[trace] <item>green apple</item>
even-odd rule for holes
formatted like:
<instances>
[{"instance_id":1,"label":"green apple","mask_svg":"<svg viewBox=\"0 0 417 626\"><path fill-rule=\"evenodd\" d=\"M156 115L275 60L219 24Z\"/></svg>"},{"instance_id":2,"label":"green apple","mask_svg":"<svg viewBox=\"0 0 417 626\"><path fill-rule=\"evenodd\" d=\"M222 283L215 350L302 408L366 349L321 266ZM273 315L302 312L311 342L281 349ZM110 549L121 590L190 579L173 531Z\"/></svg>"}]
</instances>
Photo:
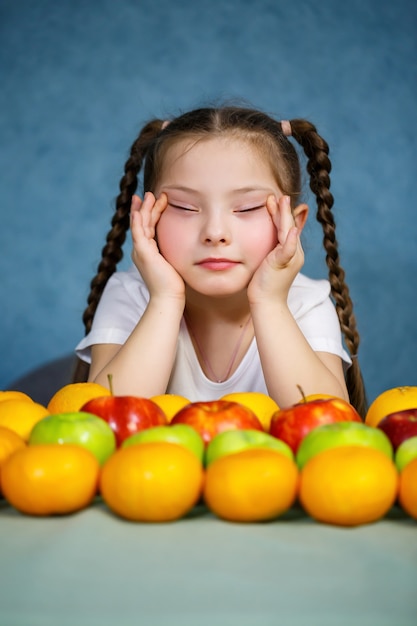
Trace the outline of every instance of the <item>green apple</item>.
<instances>
[{"instance_id":1,"label":"green apple","mask_svg":"<svg viewBox=\"0 0 417 626\"><path fill-rule=\"evenodd\" d=\"M413 436L406 440L401 443L396 450L394 459L397 469L401 472L407 464L417 457L417 436Z\"/></svg>"},{"instance_id":2,"label":"green apple","mask_svg":"<svg viewBox=\"0 0 417 626\"><path fill-rule=\"evenodd\" d=\"M116 448L116 441L114 433L112 429L106 421L97 416L87 412L80 411L78 412L73 412L50 415L37 422L31 432L29 440L29 445L56 443L61 444L77 444L84 447L94 454L101 465L113 454Z\"/></svg>"},{"instance_id":3,"label":"green apple","mask_svg":"<svg viewBox=\"0 0 417 626\"><path fill-rule=\"evenodd\" d=\"M367 425L362 423L352 421L350 422L340 422L318 426L307 434L301 442L296 454L296 462L300 469L313 457L323 451L335 447L356 445L363 446L372 447L379 450L387 455L391 460L393 457L393 447L388 437L379 429Z\"/></svg>"},{"instance_id":4,"label":"green apple","mask_svg":"<svg viewBox=\"0 0 417 626\"><path fill-rule=\"evenodd\" d=\"M172 443L184 446L194 453L201 462L203 462L204 450L204 441L198 432L191 426L184 424L175 424L173 425L162 425L148 428L142 431L136 433L125 439L122 443L121 448L144 443L155 442L165 442Z\"/></svg>"},{"instance_id":5,"label":"green apple","mask_svg":"<svg viewBox=\"0 0 417 626\"><path fill-rule=\"evenodd\" d=\"M223 456L239 452L251 448L265 448L274 450L283 454L294 461L294 455L290 447L284 442L263 431L253 430L249 429L247 430L230 430L222 432L214 436L207 446L205 454L205 465L207 466L215 460Z\"/></svg>"}]
</instances>

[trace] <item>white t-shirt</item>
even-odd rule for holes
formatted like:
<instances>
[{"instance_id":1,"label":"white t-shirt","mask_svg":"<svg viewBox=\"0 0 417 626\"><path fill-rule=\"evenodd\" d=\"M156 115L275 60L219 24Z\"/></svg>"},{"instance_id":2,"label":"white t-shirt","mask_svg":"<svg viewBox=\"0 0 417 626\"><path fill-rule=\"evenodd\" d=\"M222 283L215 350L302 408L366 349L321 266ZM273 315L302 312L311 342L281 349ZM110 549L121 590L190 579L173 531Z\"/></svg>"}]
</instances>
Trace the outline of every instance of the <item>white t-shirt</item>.
<instances>
[{"instance_id":1,"label":"white t-shirt","mask_svg":"<svg viewBox=\"0 0 417 626\"><path fill-rule=\"evenodd\" d=\"M91 362L91 346L97 344L124 344L142 316L149 300L149 293L143 279L133 264L128 271L116 272L108 281L95 314L91 331L76 347L77 355L86 362ZM255 337L237 369L229 379L221 383L211 381L205 375L199 363L184 320L182 320L178 340L176 358L166 393L171 393L184 396L191 401L219 399L223 395L233 392L254 391L267 393ZM352 361L343 347L341 331L335 308L330 298L330 283L326 280L313 280L299 273L291 286L288 298L288 305L301 331L314 351L327 352L340 356L346 366Z\"/></svg>"}]
</instances>

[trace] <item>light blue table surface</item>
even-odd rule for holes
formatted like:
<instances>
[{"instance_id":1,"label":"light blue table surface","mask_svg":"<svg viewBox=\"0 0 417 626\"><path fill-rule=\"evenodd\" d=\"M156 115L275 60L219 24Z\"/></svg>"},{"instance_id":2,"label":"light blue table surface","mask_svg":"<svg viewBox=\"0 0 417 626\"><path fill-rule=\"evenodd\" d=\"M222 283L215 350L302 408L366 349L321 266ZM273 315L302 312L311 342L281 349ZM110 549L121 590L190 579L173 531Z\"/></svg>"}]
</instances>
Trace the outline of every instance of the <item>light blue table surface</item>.
<instances>
[{"instance_id":1,"label":"light blue table surface","mask_svg":"<svg viewBox=\"0 0 417 626\"><path fill-rule=\"evenodd\" d=\"M116 518L99 500L85 510L71 516L40 518L22 516L3 501L0 505L0 626L352 626L417 626L417 523L395 507L378 523L352 528L343 528L316 523L296 507L276 521L259 524L234 524L218 520L202 506L196 507L189 516L177 522L166 524L132 523Z\"/></svg>"}]
</instances>

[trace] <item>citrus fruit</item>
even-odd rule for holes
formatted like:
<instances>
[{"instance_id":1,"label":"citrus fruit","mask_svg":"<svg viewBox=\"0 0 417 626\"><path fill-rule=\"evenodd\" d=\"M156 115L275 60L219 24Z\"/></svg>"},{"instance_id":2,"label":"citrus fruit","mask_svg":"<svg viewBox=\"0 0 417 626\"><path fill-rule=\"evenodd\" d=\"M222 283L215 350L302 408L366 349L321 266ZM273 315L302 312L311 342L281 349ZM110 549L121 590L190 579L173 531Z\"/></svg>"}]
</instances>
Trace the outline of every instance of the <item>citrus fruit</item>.
<instances>
[{"instance_id":1,"label":"citrus fruit","mask_svg":"<svg viewBox=\"0 0 417 626\"><path fill-rule=\"evenodd\" d=\"M343 399L338 396L336 396L329 394L315 393L317 394L311 394L304 397L299 400L302 402L310 402L319 399L330 399L334 398Z\"/></svg>"},{"instance_id":2,"label":"citrus fruit","mask_svg":"<svg viewBox=\"0 0 417 626\"><path fill-rule=\"evenodd\" d=\"M0 427L0 494L1 492L1 467L12 453L21 448L25 447L26 443L18 434L11 430L5 427Z\"/></svg>"},{"instance_id":3,"label":"citrus fruit","mask_svg":"<svg viewBox=\"0 0 417 626\"><path fill-rule=\"evenodd\" d=\"M71 383L61 388L53 395L48 404L47 408L51 414L79 411L84 404L95 397L110 396L111 394L109 389L97 383L91 382L81 382L79 383Z\"/></svg>"},{"instance_id":4,"label":"citrus fruit","mask_svg":"<svg viewBox=\"0 0 417 626\"><path fill-rule=\"evenodd\" d=\"M365 419L365 423L371 426L376 426L383 418L392 413L406 409L417 408L417 386L405 386L401 387L396 387L385 391L375 398L369 407Z\"/></svg>"},{"instance_id":5,"label":"citrus fruit","mask_svg":"<svg viewBox=\"0 0 417 626\"><path fill-rule=\"evenodd\" d=\"M375 522L386 514L394 503L397 495L399 478L394 462L384 453L374 448L359 446L344 446L329 449L321 452L308 461L301 471L299 498L301 504L307 513L318 521L334 525L353 526Z\"/></svg>"},{"instance_id":6,"label":"citrus fruit","mask_svg":"<svg viewBox=\"0 0 417 626\"><path fill-rule=\"evenodd\" d=\"M15 399L19 399L26 400L32 402L32 398L27 394L23 392L12 390L7 390L3 391L0 391L0 402L4 400Z\"/></svg>"},{"instance_id":7,"label":"citrus fruit","mask_svg":"<svg viewBox=\"0 0 417 626\"><path fill-rule=\"evenodd\" d=\"M408 513L413 518L417 519L417 458L415 458L404 467L400 474L400 478L398 498L399 503L406 513Z\"/></svg>"},{"instance_id":8,"label":"citrus fruit","mask_svg":"<svg viewBox=\"0 0 417 626\"><path fill-rule=\"evenodd\" d=\"M99 474L99 464L93 454L80 446L74 445L48 444L46 445L27 446L12 454L5 462L2 468L2 488L4 496L11 505L24 514L40 516L71 513L86 507L92 500L96 494Z\"/></svg>"},{"instance_id":9,"label":"citrus fruit","mask_svg":"<svg viewBox=\"0 0 417 626\"><path fill-rule=\"evenodd\" d=\"M10 429L15 432L26 441L28 440L32 429L37 422L49 415L48 409L44 406L38 403L32 401L28 402L27 400L18 398L6 400L0 403L0 425Z\"/></svg>"},{"instance_id":10,"label":"citrus fruit","mask_svg":"<svg viewBox=\"0 0 417 626\"><path fill-rule=\"evenodd\" d=\"M272 414L279 410L278 404L269 396L260 392L234 392L222 396L221 400L225 400L237 402L251 409L259 419L264 429L268 432Z\"/></svg>"},{"instance_id":11,"label":"citrus fruit","mask_svg":"<svg viewBox=\"0 0 417 626\"><path fill-rule=\"evenodd\" d=\"M204 474L202 464L192 452L182 446L166 442L153 442L118 449L105 464L102 470L100 480L100 492L106 504L113 512L122 517L133 521L152 522L167 522L181 518L197 503L201 494Z\"/></svg>"},{"instance_id":12,"label":"citrus fruit","mask_svg":"<svg viewBox=\"0 0 417 626\"><path fill-rule=\"evenodd\" d=\"M299 475L295 462L282 453L267 449L253 448L220 457L211 463L207 468L204 489L204 499L207 506L214 514L223 519L236 522L253 522L264 521L276 518L290 508L295 500L297 494Z\"/></svg>"},{"instance_id":13,"label":"citrus fruit","mask_svg":"<svg viewBox=\"0 0 417 626\"><path fill-rule=\"evenodd\" d=\"M185 406L190 403L190 400L180 395L172 394L163 394L159 395L153 396L150 399L158 405L164 412L169 422L173 418L176 413Z\"/></svg>"},{"instance_id":14,"label":"citrus fruit","mask_svg":"<svg viewBox=\"0 0 417 626\"><path fill-rule=\"evenodd\" d=\"M0 426L0 467L5 461L11 453L20 448L25 447L26 443L16 432L6 427Z\"/></svg>"}]
</instances>

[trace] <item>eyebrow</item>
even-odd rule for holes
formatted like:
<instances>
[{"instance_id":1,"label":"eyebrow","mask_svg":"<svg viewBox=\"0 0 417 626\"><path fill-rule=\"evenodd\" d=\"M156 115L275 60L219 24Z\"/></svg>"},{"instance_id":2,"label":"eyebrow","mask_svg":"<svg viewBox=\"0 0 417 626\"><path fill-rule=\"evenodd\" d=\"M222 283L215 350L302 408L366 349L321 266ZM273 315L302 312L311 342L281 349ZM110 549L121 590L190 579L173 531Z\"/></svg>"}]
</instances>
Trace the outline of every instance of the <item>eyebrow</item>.
<instances>
[{"instance_id":1,"label":"eyebrow","mask_svg":"<svg viewBox=\"0 0 417 626\"><path fill-rule=\"evenodd\" d=\"M262 192L270 194L275 193L272 189L264 187L258 186L247 186L240 188L234 189L230 192L235 195L248 193L253 192ZM166 185L162 187L162 191L167 190L182 191L195 194L200 194L199 190L180 185Z\"/></svg>"}]
</instances>

